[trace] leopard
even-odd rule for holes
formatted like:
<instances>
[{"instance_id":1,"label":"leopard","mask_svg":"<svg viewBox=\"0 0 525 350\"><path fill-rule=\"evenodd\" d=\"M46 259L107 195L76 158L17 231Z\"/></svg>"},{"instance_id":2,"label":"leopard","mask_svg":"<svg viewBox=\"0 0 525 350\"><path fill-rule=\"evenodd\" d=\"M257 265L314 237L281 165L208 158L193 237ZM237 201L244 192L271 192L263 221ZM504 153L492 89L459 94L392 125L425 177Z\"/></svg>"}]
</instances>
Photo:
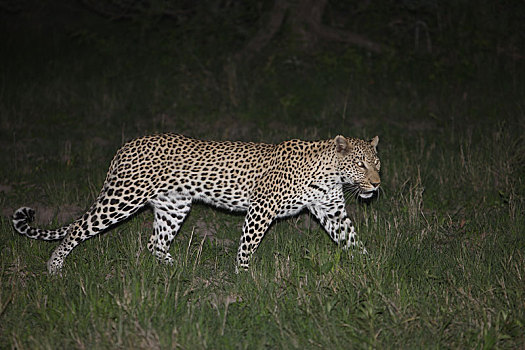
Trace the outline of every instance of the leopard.
<instances>
[{"instance_id":1,"label":"leopard","mask_svg":"<svg viewBox=\"0 0 525 350\"><path fill-rule=\"evenodd\" d=\"M345 193L366 199L378 192L380 185L380 162L377 151L379 136L366 140L338 135L327 140L309 141L294 139L275 144L237 141L221 141L201 140L174 133L161 133L137 138L123 144L112 159L101 190L94 202L84 214L72 222L56 229L44 229L31 226L36 211L29 207L20 207L12 216L13 227L20 234L29 238L50 241L61 240L46 264L49 275L60 275L66 258L76 246L88 239L107 231L129 218L144 207L151 207L153 212L153 230L146 247L161 263L173 264L174 260L169 252L170 246L194 203L201 202L229 211L246 213L236 256L235 272L249 270L251 259L274 220L296 215L303 211L309 211L337 245L346 250L351 247L367 255L366 249L358 238L353 222L348 216L345 205Z\"/></svg>"}]
</instances>

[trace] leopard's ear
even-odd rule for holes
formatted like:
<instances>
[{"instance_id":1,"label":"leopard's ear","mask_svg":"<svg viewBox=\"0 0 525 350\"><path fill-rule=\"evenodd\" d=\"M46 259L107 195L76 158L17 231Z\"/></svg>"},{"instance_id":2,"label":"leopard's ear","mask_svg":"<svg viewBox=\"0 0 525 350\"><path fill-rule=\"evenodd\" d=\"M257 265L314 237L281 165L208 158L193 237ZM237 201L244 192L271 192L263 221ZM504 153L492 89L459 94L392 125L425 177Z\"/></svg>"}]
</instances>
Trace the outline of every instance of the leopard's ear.
<instances>
[{"instance_id":1,"label":"leopard's ear","mask_svg":"<svg viewBox=\"0 0 525 350\"><path fill-rule=\"evenodd\" d=\"M348 155L352 150L353 148L351 144L349 143L348 139L341 135L339 135L334 138L334 140L336 147L336 152L344 156Z\"/></svg>"},{"instance_id":2,"label":"leopard's ear","mask_svg":"<svg viewBox=\"0 0 525 350\"><path fill-rule=\"evenodd\" d=\"M379 141L379 137L377 136L376 136L370 140L370 144L373 146L374 150L378 151L377 150L376 148L377 146Z\"/></svg>"}]
</instances>

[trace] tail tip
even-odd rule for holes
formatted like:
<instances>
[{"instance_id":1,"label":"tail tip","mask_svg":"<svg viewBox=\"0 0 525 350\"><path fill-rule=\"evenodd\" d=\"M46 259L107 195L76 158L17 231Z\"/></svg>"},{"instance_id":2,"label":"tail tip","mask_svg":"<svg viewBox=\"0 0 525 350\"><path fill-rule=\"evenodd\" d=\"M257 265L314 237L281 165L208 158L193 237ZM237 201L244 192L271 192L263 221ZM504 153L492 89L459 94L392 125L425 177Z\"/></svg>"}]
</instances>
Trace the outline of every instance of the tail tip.
<instances>
[{"instance_id":1,"label":"tail tip","mask_svg":"<svg viewBox=\"0 0 525 350\"><path fill-rule=\"evenodd\" d=\"M15 211L12 218L14 223L15 222L21 222L28 223L33 221L34 219L35 210L31 208L27 207L22 207Z\"/></svg>"}]
</instances>

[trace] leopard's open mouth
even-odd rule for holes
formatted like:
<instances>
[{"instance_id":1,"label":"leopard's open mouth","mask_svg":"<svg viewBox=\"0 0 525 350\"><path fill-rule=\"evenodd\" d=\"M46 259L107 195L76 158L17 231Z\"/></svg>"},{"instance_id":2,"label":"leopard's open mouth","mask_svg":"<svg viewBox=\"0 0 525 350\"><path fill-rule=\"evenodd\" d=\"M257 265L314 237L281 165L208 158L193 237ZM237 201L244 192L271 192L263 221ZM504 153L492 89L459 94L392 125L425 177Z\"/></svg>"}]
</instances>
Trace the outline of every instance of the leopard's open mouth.
<instances>
[{"instance_id":1,"label":"leopard's open mouth","mask_svg":"<svg viewBox=\"0 0 525 350\"><path fill-rule=\"evenodd\" d=\"M364 198L369 198L373 196L373 194L377 191L375 190L372 190L368 191L364 191L359 193L359 197Z\"/></svg>"},{"instance_id":2,"label":"leopard's open mouth","mask_svg":"<svg viewBox=\"0 0 525 350\"><path fill-rule=\"evenodd\" d=\"M355 196L366 199L371 198L374 194L374 193L378 191L378 188L374 188L369 186L365 187L361 187L361 185L355 183L344 187L346 191L347 190L350 195Z\"/></svg>"}]
</instances>

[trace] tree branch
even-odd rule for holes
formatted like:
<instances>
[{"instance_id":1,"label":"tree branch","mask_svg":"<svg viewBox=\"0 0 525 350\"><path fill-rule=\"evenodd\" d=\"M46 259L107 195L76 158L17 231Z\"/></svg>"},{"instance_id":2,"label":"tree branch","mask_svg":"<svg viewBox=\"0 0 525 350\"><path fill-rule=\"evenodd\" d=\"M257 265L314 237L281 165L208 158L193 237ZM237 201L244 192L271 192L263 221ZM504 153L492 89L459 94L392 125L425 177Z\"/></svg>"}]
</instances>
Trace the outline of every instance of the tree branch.
<instances>
[{"instance_id":1,"label":"tree branch","mask_svg":"<svg viewBox=\"0 0 525 350\"><path fill-rule=\"evenodd\" d=\"M321 25L314 29L316 33L320 38L331 41L335 41L347 43L355 45L376 53L381 53L384 49L383 45L377 43L372 41L361 35L351 32Z\"/></svg>"},{"instance_id":2,"label":"tree branch","mask_svg":"<svg viewBox=\"0 0 525 350\"><path fill-rule=\"evenodd\" d=\"M257 53L267 45L276 34L280 28L284 20L285 15L289 5L286 0L275 0L274 6L271 11L269 20L266 25L261 27L257 32L250 40L245 47L234 55L235 60L239 61L243 59L251 59L255 53Z\"/></svg>"}]
</instances>

